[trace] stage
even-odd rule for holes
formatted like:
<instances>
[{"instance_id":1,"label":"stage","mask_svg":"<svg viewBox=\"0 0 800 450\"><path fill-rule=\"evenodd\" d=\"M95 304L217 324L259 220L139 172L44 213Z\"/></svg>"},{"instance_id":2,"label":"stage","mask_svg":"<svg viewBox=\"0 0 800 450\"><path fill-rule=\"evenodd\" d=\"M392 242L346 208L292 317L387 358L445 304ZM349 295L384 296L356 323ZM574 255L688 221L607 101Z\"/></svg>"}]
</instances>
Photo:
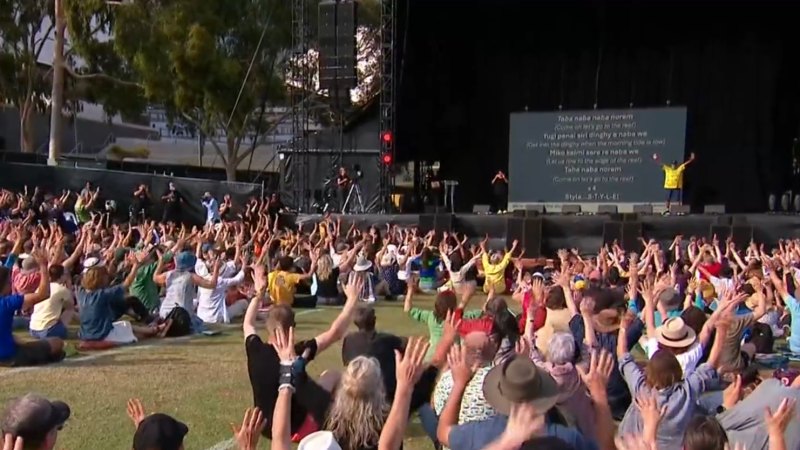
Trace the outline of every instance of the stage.
<instances>
[{"instance_id":1,"label":"stage","mask_svg":"<svg viewBox=\"0 0 800 450\"><path fill-rule=\"evenodd\" d=\"M646 215L618 217L599 215L542 215L527 218L508 215L442 214L410 214L392 215L367 214L363 215L341 215L343 233L354 223L360 229L365 229L374 224L384 227L386 223L404 226L419 226L424 232L433 229L467 234L471 239L489 235L493 247L498 247L514 239L519 239L529 256L552 256L559 248L577 248L583 252L595 253L604 241L619 240L632 250L641 250L635 243L639 236L649 239L656 239L667 246L677 235L711 237L715 232L722 241L732 234L738 247L746 246L751 238L768 247L777 244L779 239L799 237L800 217L792 215L749 214L745 215L704 215L670 216ZM302 224L317 223L323 216L302 214L297 216L286 216L287 226L291 223Z\"/></svg>"}]
</instances>

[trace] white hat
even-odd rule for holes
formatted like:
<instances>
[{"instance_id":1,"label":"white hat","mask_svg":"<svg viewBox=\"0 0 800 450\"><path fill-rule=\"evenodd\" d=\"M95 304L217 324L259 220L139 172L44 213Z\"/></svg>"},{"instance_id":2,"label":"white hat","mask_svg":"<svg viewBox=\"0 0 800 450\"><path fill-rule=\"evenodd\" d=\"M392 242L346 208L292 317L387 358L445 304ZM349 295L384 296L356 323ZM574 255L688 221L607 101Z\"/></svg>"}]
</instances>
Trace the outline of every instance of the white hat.
<instances>
[{"instance_id":1,"label":"white hat","mask_svg":"<svg viewBox=\"0 0 800 450\"><path fill-rule=\"evenodd\" d=\"M388 244L386 247L386 252L389 254L395 255L397 253L398 249L398 248L396 245L392 244Z\"/></svg>"},{"instance_id":2,"label":"white hat","mask_svg":"<svg viewBox=\"0 0 800 450\"><path fill-rule=\"evenodd\" d=\"M342 449L335 439L332 432L328 431L318 431L308 435L299 442L298 450L342 450Z\"/></svg>"},{"instance_id":3,"label":"white hat","mask_svg":"<svg viewBox=\"0 0 800 450\"><path fill-rule=\"evenodd\" d=\"M353 270L357 272L362 272L367 270L372 267L372 262L367 259L363 254L360 254L357 259L355 264Z\"/></svg>"},{"instance_id":4,"label":"white hat","mask_svg":"<svg viewBox=\"0 0 800 450\"><path fill-rule=\"evenodd\" d=\"M84 260L83 264L84 272L85 272L94 267L99 267L103 266L102 261L97 257L90 257L85 260Z\"/></svg>"}]
</instances>

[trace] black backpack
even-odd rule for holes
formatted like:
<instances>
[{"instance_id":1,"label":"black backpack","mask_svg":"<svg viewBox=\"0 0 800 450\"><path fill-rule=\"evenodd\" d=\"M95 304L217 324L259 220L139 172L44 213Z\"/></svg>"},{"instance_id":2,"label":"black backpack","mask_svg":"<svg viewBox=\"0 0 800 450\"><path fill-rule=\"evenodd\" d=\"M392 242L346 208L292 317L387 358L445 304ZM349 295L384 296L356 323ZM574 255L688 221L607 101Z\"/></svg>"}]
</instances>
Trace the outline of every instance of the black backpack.
<instances>
[{"instance_id":1,"label":"black backpack","mask_svg":"<svg viewBox=\"0 0 800 450\"><path fill-rule=\"evenodd\" d=\"M171 320L172 322L166 334L167 337L177 337L186 336L192 333L192 323L191 314L183 308L179 306L175 306L170 312L166 318L166 320Z\"/></svg>"}]
</instances>

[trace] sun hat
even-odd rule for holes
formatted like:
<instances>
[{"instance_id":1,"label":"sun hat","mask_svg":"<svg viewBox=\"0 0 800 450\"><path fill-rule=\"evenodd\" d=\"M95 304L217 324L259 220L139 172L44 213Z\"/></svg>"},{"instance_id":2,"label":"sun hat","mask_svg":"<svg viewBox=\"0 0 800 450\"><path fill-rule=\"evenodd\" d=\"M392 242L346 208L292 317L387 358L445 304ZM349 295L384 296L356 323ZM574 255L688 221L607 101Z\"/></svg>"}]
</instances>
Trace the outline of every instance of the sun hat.
<instances>
[{"instance_id":1,"label":"sun hat","mask_svg":"<svg viewBox=\"0 0 800 450\"><path fill-rule=\"evenodd\" d=\"M96 267L101 267L104 265L100 258L95 256L91 256L93 257L86 258L83 263L84 274L86 272L90 269Z\"/></svg>"},{"instance_id":2,"label":"sun hat","mask_svg":"<svg viewBox=\"0 0 800 450\"><path fill-rule=\"evenodd\" d=\"M152 449L169 450L178 450L183 444L183 440L189 430L185 424L168 415L160 413L156 413L145 418L139 425L134 435L133 446L133 450L148 450Z\"/></svg>"},{"instance_id":3,"label":"sun hat","mask_svg":"<svg viewBox=\"0 0 800 450\"><path fill-rule=\"evenodd\" d=\"M337 443L332 432L328 431L318 431L308 435L301 440L297 448L299 450L342 450L341 446Z\"/></svg>"},{"instance_id":4,"label":"sun hat","mask_svg":"<svg viewBox=\"0 0 800 450\"><path fill-rule=\"evenodd\" d=\"M66 403L59 401L50 401L43 397L35 394L26 394L25 396L12 400L7 407L2 418L2 431L33 442L40 440L53 430L64 424L70 417L70 408Z\"/></svg>"},{"instance_id":5,"label":"sun hat","mask_svg":"<svg viewBox=\"0 0 800 450\"><path fill-rule=\"evenodd\" d=\"M696 340L696 334L694 330L686 324L682 318L678 317L674 317L666 320L661 326L656 329L656 338L660 345L672 348L682 348L691 346Z\"/></svg>"},{"instance_id":6,"label":"sun hat","mask_svg":"<svg viewBox=\"0 0 800 450\"><path fill-rule=\"evenodd\" d=\"M610 309L602 309L592 316L593 326L596 331L602 333L608 333L617 331L620 328L621 318L619 310L608 308Z\"/></svg>"},{"instance_id":7,"label":"sun hat","mask_svg":"<svg viewBox=\"0 0 800 450\"><path fill-rule=\"evenodd\" d=\"M362 272L367 270L372 267L372 262L367 259L365 255L360 254L357 259L355 264L353 270L357 272Z\"/></svg>"},{"instance_id":8,"label":"sun hat","mask_svg":"<svg viewBox=\"0 0 800 450\"><path fill-rule=\"evenodd\" d=\"M516 356L492 368L487 374L484 380L483 389L484 399L500 414L509 415L512 404L530 403L539 411L547 411L555 405L559 397L559 391L557 383L548 372L540 368L529 358L525 356Z\"/></svg>"}]
</instances>

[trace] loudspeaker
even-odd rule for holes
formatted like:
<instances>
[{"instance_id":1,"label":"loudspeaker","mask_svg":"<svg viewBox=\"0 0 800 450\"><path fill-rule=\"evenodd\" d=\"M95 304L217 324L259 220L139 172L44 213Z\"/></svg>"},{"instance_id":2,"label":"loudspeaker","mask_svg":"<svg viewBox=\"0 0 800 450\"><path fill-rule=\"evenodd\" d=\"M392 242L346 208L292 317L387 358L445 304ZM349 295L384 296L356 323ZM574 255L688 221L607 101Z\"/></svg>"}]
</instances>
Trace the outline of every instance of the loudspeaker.
<instances>
[{"instance_id":1,"label":"loudspeaker","mask_svg":"<svg viewBox=\"0 0 800 450\"><path fill-rule=\"evenodd\" d=\"M577 204L566 204L562 206L561 211L562 214L576 214L581 213L581 206Z\"/></svg>"},{"instance_id":2,"label":"loudspeaker","mask_svg":"<svg viewBox=\"0 0 800 450\"><path fill-rule=\"evenodd\" d=\"M546 212L545 206L541 204L536 204L538 205L530 205L526 206L525 210L526 212L526 217L531 217L531 216L535 217L536 215L545 214Z\"/></svg>"},{"instance_id":3,"label":"loudspeaker","mask_svg":"<svg viewBox=\"0 0 800 450\"><path fill-rule=\"evenodd\" d=\"M473 214L489 214L491 209L490 205L480 204L476 204L474 205L473 206Z\"/></svg>"},{"instance_id":4,"label":"loudspeaker","mask_svg":"<svg viewBox=\"0 0 800 450\"><path fill-rule=\"evenodd\" d=\"M615 241L619 242L621 245L623 238L623 233L622 222L614 221L603 222L603 244L609 244L609 245Z\"/></svg>"},{"instance_id":5,"label":"loudspeaker","mask_svg":"<svg viewBox=\"0 0 800 450\"><path fill-rule=\"evenodd\" d=\"M357 83L356 70L356 39L357 17L357 2L350 0L322 0L319 5L319 26L318 30L319 50L319 76L320 88L335 91L336 96L342 96L347 92L349 98L349 89L355 87Z\"/></svg>"},{"instance_id":6,"label":"loudspeaker","mask_svg":"<svg viewBox=\"0 0 800 450\"><path fill-rule=\"evenodd\" d=\"M629 252L639 248L640 244L639 241L643 234L643 227L642 222L627 221L622 223L622 248Z\"/></svg>"},{"instance_id":7,"label":"loudspeaker","mask_svg":"<svg viewBox=\"0 0 800 450\"><path fill-rule=\"evenodd\" d=\"M619 211L616 205L601 204L602 205L599 205L597 210L597 214L615 214Z\"/></svg>"},{"instance_id":8,"label":"loudspeaker","mask_svg":"<svg viewBox=\"0 0 800 450\"><path fill-rule=\"evenodd\" d=\"M745 248L749 245L753 238L754 234L754 227L747 225L733 225L731 229L731 235L735 244L739 248Z\"/></svg>"},{"instance_id":9,"label":"loudspeaker","mask_svg":"<svg viewBox=\"0 0 800 450\"><path fill-rule=\"evenodd\" d=\"M704 213L707 214L725 214L725 205L722 205L717 204L713 205L705 205L704 209Z\"/></svg>"},{"instance_id":10,"label":"loudspeaker","mask_svg":"<svg viewBox=\"0 0 800 450\"><path fill-rule=\"evenodd\" d=\"M732 227L729 225L711 225L708 238L712 239L715 234L720 242L723 242L732 235Z\"/></svg>"},{"instance_id":11,"label":"loudspeaker","mask_svg":"<svg viewBox=\"0 0 800 450\"><path fill-rule=\"evenodd\" d=\"M419 228L422 233L426 233L430 231L435 231L438 235L445 231L449 232L452 231L453 217L451 214L443 214L421 214L419 217Z\"/></svg>"},{"instance_id":12,"label":"loudspeaker","mask_svg":"<svg viewBox=\"0 0 800 450\"><path fill-rule=\"evenodd\" d=\"M633 206L633 211L634 213L643 214L653 214L653 206L650 204L639 204Z\"/></svg>"},{"instance_id":13,"label":"loudspeaker","mask_svg":"<svg viewBox=\"0 0 800 450\"><path fill-rule=\"evenodd\" d=\"M541 257L542 219L537 217L528 218L508 217L507 222L506 244L509 249L515 240L519 240L519 249L525 248L525 257Z\"/></svg>"},{"instance_id":14,"label":"loudspeaker","mask_svg":"<svg viewBox=\"0 0 800 450\"><path fill-rule=\"evenodd\" d=\"M670 214L675 215L686 215L690 214L690 206L688 205L671 205L669 209Z\"/></svg>"}]
</instances>

